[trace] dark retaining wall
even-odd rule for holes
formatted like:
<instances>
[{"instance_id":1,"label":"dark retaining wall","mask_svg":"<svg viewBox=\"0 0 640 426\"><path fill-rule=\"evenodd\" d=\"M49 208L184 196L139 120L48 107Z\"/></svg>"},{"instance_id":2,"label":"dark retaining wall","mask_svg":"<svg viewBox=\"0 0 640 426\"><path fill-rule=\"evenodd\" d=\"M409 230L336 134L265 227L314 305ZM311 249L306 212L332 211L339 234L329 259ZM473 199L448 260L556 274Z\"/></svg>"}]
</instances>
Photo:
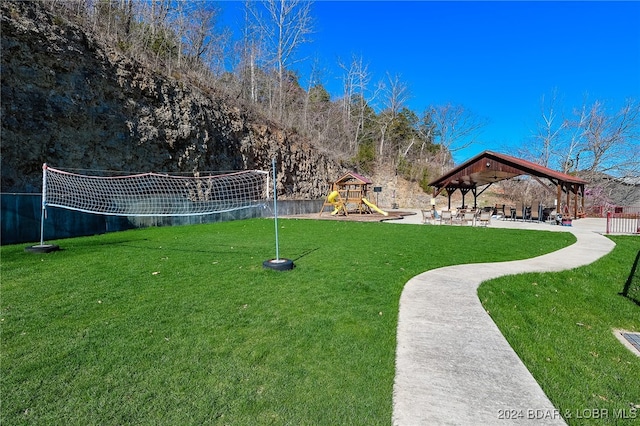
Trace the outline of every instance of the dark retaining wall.
<instances>
[{"instance_id":1,"label":"dark retaining wall","mask_svg":"<svg viewBox=\"0 0 640 426\"><path fill-rule=\"evenodd\" d=\"M273 217L273 202L267 202L265 206L256 207L229 212L198 216L177 217L122 217L91 214L51 207L46 208L47 216L44 222L44 242L58 239L99 234L149 226L170 226L228 221L264 217ZM41 194L24 194L0 193L1 220L0 244L14 244L40 241L41 206ZM319 212L324 200L278 200L278 216L314 213Z\"/></svg>"}]
</instances>

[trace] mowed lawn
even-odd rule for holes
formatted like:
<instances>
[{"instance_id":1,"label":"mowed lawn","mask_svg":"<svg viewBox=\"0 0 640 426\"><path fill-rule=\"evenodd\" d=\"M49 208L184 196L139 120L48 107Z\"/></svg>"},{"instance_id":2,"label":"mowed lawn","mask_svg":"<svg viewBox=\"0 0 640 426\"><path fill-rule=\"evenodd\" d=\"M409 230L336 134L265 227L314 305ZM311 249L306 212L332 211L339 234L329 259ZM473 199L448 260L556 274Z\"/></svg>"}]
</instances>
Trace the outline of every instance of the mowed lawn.
<instances>
[{"instance_id":1,"label":"mowed lawn","mask_svg":"<svg viewBox=\"0 0 640 426\"><path fill-rule=\"evenodd\" d=\"M636 263L640 254L640 236L616 236L611 238L617 245L611 253L590 265L563 272L527 274L503 277L482 283L478 293L485 308L561 414L570 425L623 425L640 424L640 358L622 345L614 335L614 329L640 333L640 266Z\"/></svg>"},{"instance_id":2,"label":"mowed lawn","mask_svg":"<svg viewBox=\"0 0 640 426\"><path fill-rule=\"evenodd\" d=\"M215 224L145 229L57 241L63 250L49 254L26 253L23 245L1 247L1 424L14 425L152 425L267 425L391 425L398 300L404 284L418 273L445 265L527 258L553 251L576 241L572 234L464 227L404 225L304 220L280 220L280 255L295 260L296 269L284 272L264 270L261 263L275 255L274 226L271 220L259 219Z\"/></svg>"}]
</instances>

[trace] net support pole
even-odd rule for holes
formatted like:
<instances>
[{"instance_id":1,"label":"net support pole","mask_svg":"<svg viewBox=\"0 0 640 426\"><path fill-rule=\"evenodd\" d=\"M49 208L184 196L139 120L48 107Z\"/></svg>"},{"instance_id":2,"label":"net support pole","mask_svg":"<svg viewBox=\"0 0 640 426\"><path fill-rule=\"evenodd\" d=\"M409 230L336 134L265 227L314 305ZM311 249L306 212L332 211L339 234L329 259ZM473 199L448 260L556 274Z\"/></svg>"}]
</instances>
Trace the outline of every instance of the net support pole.
<instances>
[{"instance_id":1,"label":"net support pole","mask_svg":"<svg viewBox=\"0 0 640 426\"><path fill-rule=\"evenodd\" d=\"M46 214L46 188L47 180L46 182L47 176L47 164L43 162L43 168L42 191L41 221L40 228L40 245L44 247L44 222Z\"/></svg>"},{"instance_id":2,"label":"net support pole","mask_svg":"<svg viewBox=\"0 0 640 426\"><path fill-rule=\"evenodd\" d=\"M35 253L47 253L59 250L59 246L50 244L44 245L44 221L46 217L47 193L47 166L45 162L43 165L43 177L42 182L43 186L42 191L41 216L40 231L40 244L38 245L30 246L25 248L25 251Z\"/></svg>"},{"instance_id":3,"label":"net support pole","mask_svg":"<svg viewBox=\"0 0 640 426\"><path fill-rule=\"evenodd\" d=\"M272 159L272 163L273 185L274 185L273 192L274 215L275 231L275 241L276 257L276 261L279 261L279 247L278 226L278 222L277 199L277 193L276 170L276 162L275 157Z\"/></svg>"},{"instance_id":4,"label":"net support pole","mask_svg":"<svg viewBox=\"0 0 640 426\"><path fill-rule=\"evenodd\" d=\"M273 191L274 216L275 234L275 238L276 258L268 260L263 262L263 267L266 268L279 271L284 271L293 269L294 265L293 261L285 258L281 259L279 255L279 247L278 224L277 195L276 163L275 156L272 160Z\"/></svg>"}]
</instances>

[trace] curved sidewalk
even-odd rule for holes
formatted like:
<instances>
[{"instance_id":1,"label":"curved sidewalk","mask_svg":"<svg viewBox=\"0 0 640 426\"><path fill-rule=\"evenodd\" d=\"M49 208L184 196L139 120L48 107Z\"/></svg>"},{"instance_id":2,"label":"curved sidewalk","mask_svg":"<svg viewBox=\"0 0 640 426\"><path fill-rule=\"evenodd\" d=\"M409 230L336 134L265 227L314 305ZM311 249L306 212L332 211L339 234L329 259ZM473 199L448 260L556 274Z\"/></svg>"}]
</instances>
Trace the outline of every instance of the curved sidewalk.
<instances>
[{"instance_id":1,"label":"curved sidewalk","mask_svg":"<svg viewBox=\"0 0 640 426\"><path fill-rule=\"evenodd\" d=\"M451 266L429 271L412 278L405 286L401 296L397 335L396 370L393 395L393 425L481 425L512 424L561 425L565 423L533 377L502 335L493 321L483 308L477 295L477 289L481 282L501 276L521 273L557 271L574 268L591 263L610 252L615 245L611 240L593 231L593 223L588 218L574 221L574 227L548 226L535 226L524 223L493 222L495 227L524 227L543 230L571 232L577 237L577 243L555 252L526 260Z\"/></svg>"}]
</instances>

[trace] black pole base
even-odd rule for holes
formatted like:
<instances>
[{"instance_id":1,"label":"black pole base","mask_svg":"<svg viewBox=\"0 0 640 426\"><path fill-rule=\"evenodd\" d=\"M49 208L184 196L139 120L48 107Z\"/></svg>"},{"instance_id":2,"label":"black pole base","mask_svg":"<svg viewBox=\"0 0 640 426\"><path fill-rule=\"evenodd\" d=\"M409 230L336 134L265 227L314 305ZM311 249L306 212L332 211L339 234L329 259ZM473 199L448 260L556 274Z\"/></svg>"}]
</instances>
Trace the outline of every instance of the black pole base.
<instances>
[{"instance_id":1,"label":"black pole base","mask_svg":"<svg viewBox=\"0 0 640 426\"><path fill-rule=\"evenodd\" d=\"M32 253L48 253L60 250L60 248L58 245L46 244L39 244L37 245L25 247L25 251Z\"/></svg>"},{"instance_id":2,"label":"black pole base","mask_svg":"<svg viewBox=\"0 0 640 426\"><path fill-rule=\"evenodd\" d=\"M288 259L271 259L263 262L263 267L266 269L270 269L278 271L284 271L293 269L295 265L292 260Z\"/></svg>"}]
</instances>

